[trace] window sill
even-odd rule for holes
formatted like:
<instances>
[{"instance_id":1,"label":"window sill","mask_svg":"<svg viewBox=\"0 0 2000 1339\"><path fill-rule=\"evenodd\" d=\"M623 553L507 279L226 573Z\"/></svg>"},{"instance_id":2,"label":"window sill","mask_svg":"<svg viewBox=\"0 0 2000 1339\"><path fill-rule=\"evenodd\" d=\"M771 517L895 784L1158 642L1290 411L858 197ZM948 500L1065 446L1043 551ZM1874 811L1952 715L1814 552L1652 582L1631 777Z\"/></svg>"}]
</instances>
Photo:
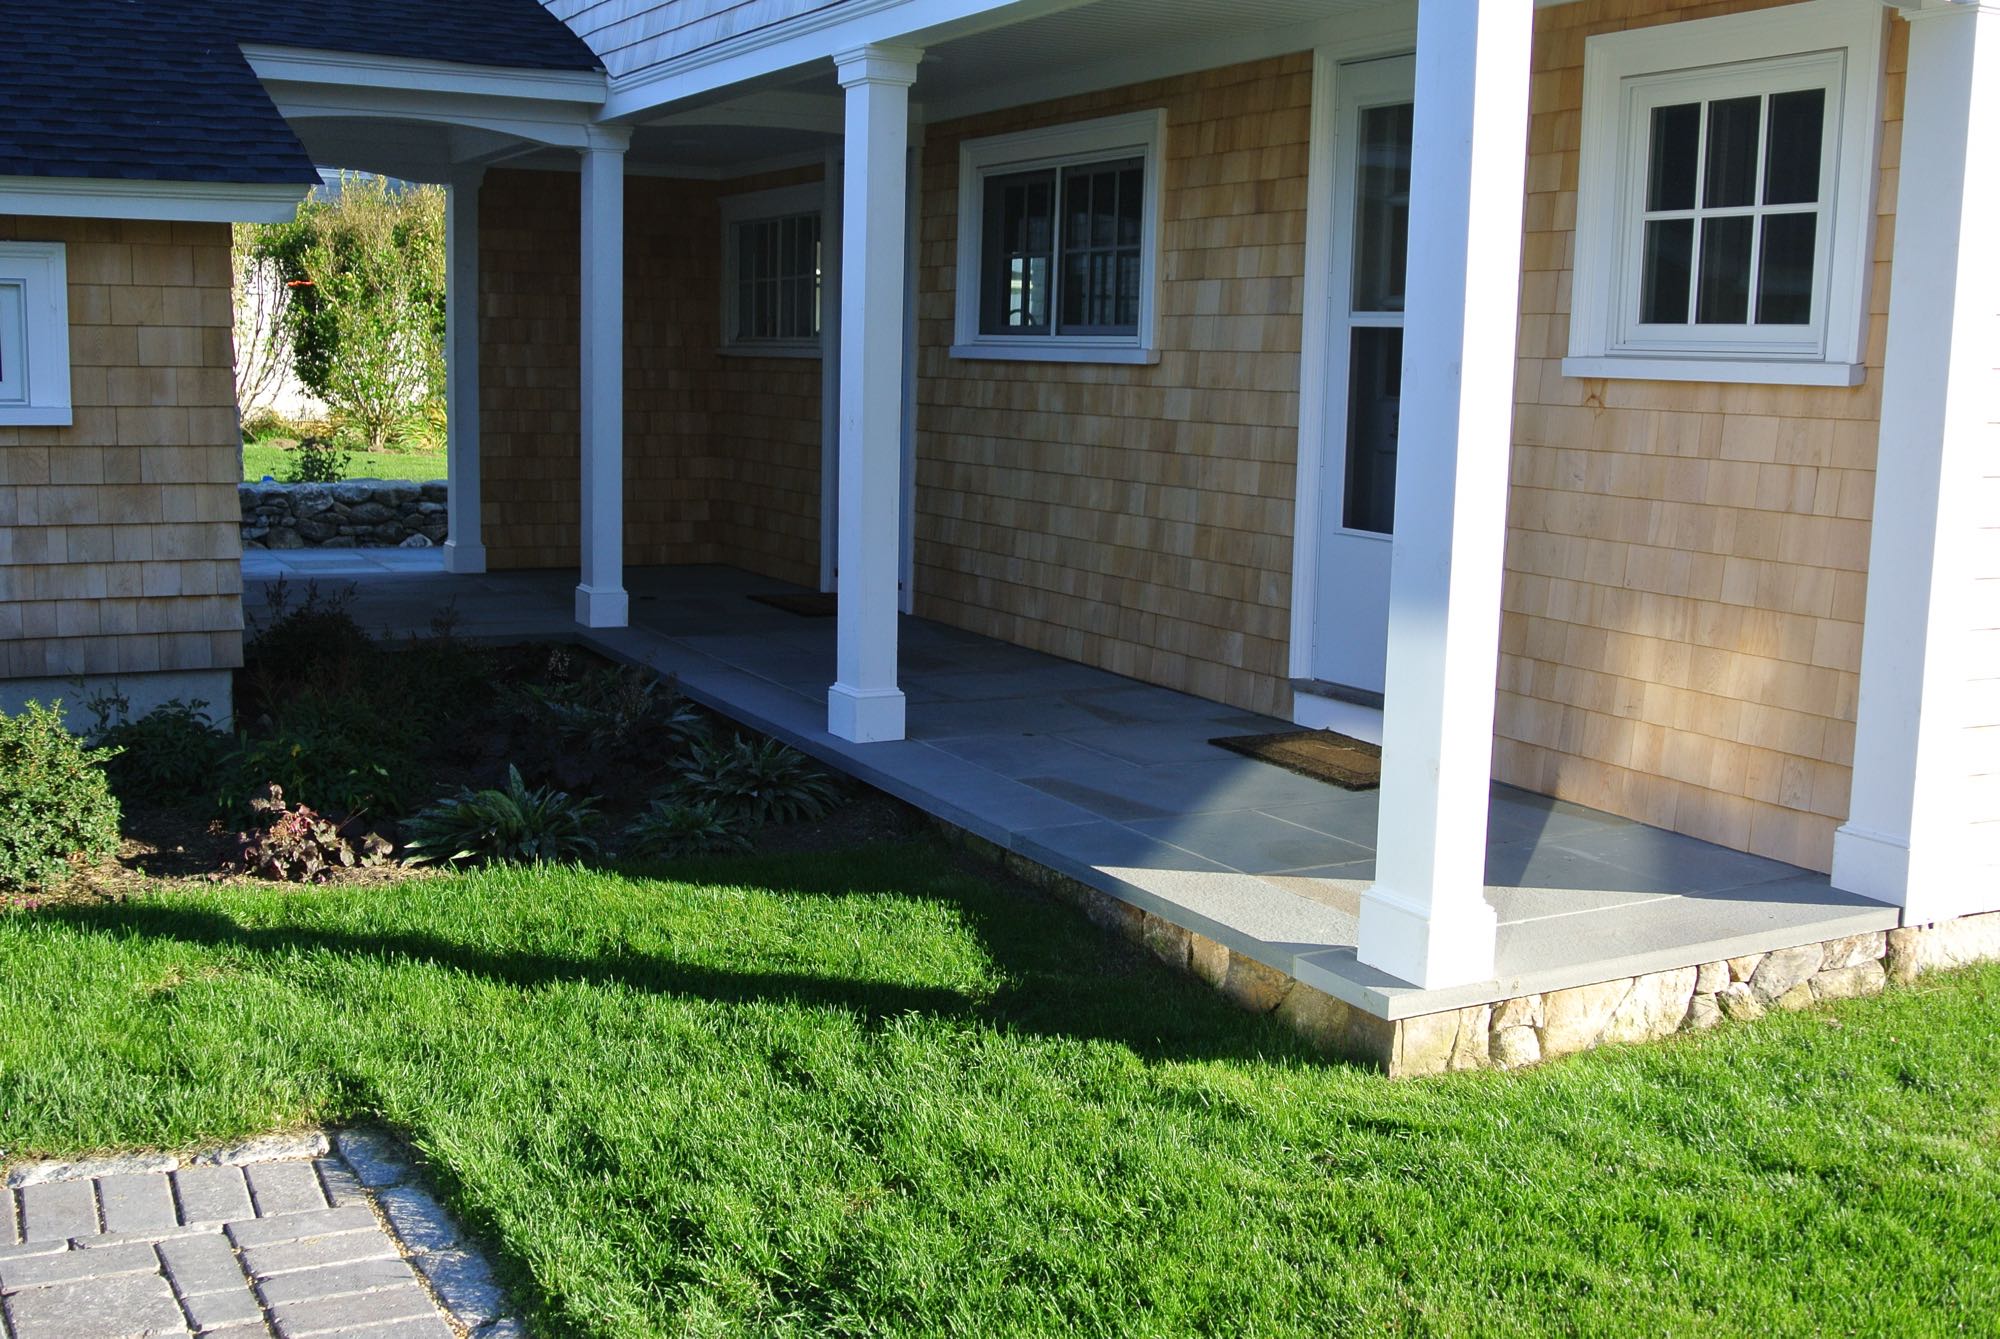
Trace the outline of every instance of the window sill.
<instances>
[{"instance_id":1,"label":"window sill","mask_svg":"<svg viewBox=\"0 0 2000 1339\"><path fill-rule=\"evenodd\" d=\"M819 359L823 356L820 346L780 345L763 346L751 344L728 344L718 347L719 356L734 358L750 358Z\"/></svg>"},{"instance_id":2,"label":"window sill","mask_svg":"<svg viewBox=\"0 0 2000 1339\"><path fill-rule=\"evenodd\" d=\"M1154 365L1160 363L1160 352L1156 349L1133 346L1098 346L1063 343L1044 345L1021 343L975 343L952 345L948 355L955 360L1127 365Z\"/></svg>"},{"instance_id":3,"label":"window sill","mask_svg":"<svg viewBox=\"0 0 2000 1339\"><path fill-rule=\"evenodd\" d=\"M1560 368L1564 377L1829 387L1852 387L1862 385L1867 375L1866 365L1837 362L1799 362L1699 357L1678 358L1615 355L1563 358Z\"/></svg>"},{"instance_id":4,"label":"window sill","mask_svg":"<svg viewBox=\"0 0 2000 1339\"><path fill-rule=\"evenodd\" d=\"M27 427L67 427L73 425L73 409L68 405L0 406L0 428Z\"/></svg>"}]
</instances>

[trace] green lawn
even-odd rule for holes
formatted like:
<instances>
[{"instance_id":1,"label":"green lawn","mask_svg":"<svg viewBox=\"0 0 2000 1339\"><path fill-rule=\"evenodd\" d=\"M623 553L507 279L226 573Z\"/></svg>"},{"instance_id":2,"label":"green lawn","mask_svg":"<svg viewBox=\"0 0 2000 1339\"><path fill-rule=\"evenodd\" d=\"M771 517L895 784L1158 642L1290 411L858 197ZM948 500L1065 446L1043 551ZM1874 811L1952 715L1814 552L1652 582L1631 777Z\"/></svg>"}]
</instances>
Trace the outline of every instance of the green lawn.
<instances>
[{"instance_id":1,"label":"green lawn","mask_svg":"<svg viewBox=\"0 0 2000 1339\"><path fill-rule=\"evenodd\" d=\"M446 457L444 453L386 451L382 452L354 451L350 457L347 473L350 478L375 478L427 481L446 479ZM290 444L281 438L247 444L244 448L244 479L250 481L261 480L267 473L278 480L284 480L291 457Z\"/></svg>"},{"instance_id":2,"label":"green lawn","mask_svg":"<svg viewBox=\"0 0 2000 1339\"><path fill-rule=\"evenodd\" d=\"M1989 1327L2000 1270L2000 968L1931 979L1886 996L1644 1047L1608 1050L1529 1071L1399 1083L1311 1058L1273 1022L1248 1018L1048 903L959 865L944 847L922 842L833 856L757 857L680 867L680 882L587 872L505 871L370 889L175 892L108 906L0 914L0 1143L10 1156L201 1143L302 1122L381 1118L410 1133L465 1219L491 1241L548 1334L1251 1335L1613 1333L1929 1334Z\"/></svg>"}]
</instances>

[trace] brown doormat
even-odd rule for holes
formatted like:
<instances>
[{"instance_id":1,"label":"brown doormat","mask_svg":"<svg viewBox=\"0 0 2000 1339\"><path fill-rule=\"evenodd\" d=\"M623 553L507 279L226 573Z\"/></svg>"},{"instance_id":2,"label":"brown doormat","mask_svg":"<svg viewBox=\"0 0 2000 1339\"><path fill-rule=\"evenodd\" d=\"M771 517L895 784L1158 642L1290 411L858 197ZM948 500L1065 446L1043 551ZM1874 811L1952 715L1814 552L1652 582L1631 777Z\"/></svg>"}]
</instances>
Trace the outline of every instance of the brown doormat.
<instances>
[{"instance_id":1,"label":"brown doormat","mask_svg":"<svg viewBox=\"0 0 2000 1339\"><path fill-rule=\"evenodd\" d=\"M816 593L796 594L776 593L750 595L751 600L803 617L834 617L837 612L837 596L833 593Z\"/></svg>"},{"instance_id":2,"label":"brown doormat","mask_svg":"<svg viewBox=\"0 0 2000 1339\"><path fill-rule=\"evenodd\" d=\"M1210 739L1211 744L1342 788L1359 791L1373 789L1380 785L1380 746L1330 731L1303 730L1271 734Z\"/></svg>"}]
</instances>

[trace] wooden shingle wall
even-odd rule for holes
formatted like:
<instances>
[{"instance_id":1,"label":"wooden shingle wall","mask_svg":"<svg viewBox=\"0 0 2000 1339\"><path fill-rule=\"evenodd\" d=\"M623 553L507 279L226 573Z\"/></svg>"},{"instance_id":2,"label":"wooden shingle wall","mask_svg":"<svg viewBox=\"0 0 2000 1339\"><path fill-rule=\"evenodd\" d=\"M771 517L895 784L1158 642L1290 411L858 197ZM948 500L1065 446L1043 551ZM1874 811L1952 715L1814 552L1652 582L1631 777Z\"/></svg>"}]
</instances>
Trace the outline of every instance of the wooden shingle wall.
<instances>
[{"instance_id":1,"label":"wooden shingle wall","mask_svg":"<svg viewBox=\"0 0 2000 1339\"><path fill-rule=\"evenodd\" d=\"M803 585L818 584L820 365L816 359L737 358L720 355L720 197L799 181L796 171L785 177L717 183L633 176L627 181L626 560L631 566L723 562ZM578 312L580 276L577 181L575 175L496 170L481 190L481 306L482 520L489 564L496 569L576 566L579 542Z\"/></svg>"},{"instance_id":2,"label":"wooden shingle wall","mask_svg":"<svg viewBox=\"0 0 2000 1339\"><path fill-rule=\"evenodd\" d=\"M1681 5L1659 0L1586 0L1537 11L1519 366L1495 761L1500 779L1748 851L1823 870L1829 865L1833 830L1847 814L1875 461L1906 27L1895 22L1889 49L1866 385L1836 389L1563 378L1559 362L1567 348L1585 37L1597 32L1766 7L1758 3Z\"/></svg>"},{"instance_id":3,"label":"wooden shingle wall","mask_svg":"<svg viewBox=\"0 0 2000 1339\"><path fill-rule=\"evenodd\" d=\"M227 225L33 218L0 215L0 241L52 241L66 244L73 414L71 427L0 428L0 678L39 678L228 669L241 664L242 630L238 484L241 466L232 369L230 231Z\"/></svg>"},{"instance_id":4,"label":"wooden shingle wall","mask_svg":"<svg viewBox=\"0 0 2000 1339\"><path fill-rule=\"evenodd\" d=\"M1261 712L1288 712L1287 655L1311 73L1310 56L1296 55L931 127L923 157L914 601L919 615ZM1155 107L1168 111L1158 365L1137 367L950 359L956 274L958 159L962 139Z\"/></svg>"}]
</instances>

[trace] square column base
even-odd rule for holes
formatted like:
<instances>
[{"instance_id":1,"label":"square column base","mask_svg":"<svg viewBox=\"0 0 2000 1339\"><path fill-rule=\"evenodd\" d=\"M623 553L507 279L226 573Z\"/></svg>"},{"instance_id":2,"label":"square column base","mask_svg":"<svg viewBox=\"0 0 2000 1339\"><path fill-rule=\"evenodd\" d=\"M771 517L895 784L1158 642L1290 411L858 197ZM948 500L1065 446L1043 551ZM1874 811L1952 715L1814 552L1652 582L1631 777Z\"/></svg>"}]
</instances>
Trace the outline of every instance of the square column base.
<instances>
[{"instance_id":1,"label":"square column base","mask_svg":"<svg viewBox=\"0 0 2000 1339\"><path fill-rule=\"evenodd\" d=\"M901 741L905 738L906 714L906 697L899 689L863 690L837 683L830 688L828 698L828 731L836 737L857 743Z\"/></svg>"},{"instance_id":2,"label":"square column base","mask_svg":"<svg viewBox=\"0 0 2000 1339\"><path fill-rule=\"evenodd\" d=\"M1486 902L1482 891L1475 906L1451 906L1440 916L1436 909L1419 905L1378 885L1361 893L1357 956L1361 962L1426 990L1484 982L1494 977L1498 913Z\"/></svg>"},{"instance_id":3,"label":"square column base","mask_svg":"<svg viewBox=\"0 0 2000 1339\"><path fill-rule=\"evenodd\" d=\"M629 624L629 602L627 592L621 588L595 588L580 584L575 591L575 618L578 623L588 628L624 628Z\"/></svg>"},{"instance_id":4,"label":"square column base","mask_svg":"<svg viewBox=\"0 0 2000 1339\"><path fill-rule=\"evenodd\" d=\"M481 544L463 544L447 539L442 547L444 570L449 573L463 575L482 574L486 572L486 551Z\"/></svg>"}]
</instances>

